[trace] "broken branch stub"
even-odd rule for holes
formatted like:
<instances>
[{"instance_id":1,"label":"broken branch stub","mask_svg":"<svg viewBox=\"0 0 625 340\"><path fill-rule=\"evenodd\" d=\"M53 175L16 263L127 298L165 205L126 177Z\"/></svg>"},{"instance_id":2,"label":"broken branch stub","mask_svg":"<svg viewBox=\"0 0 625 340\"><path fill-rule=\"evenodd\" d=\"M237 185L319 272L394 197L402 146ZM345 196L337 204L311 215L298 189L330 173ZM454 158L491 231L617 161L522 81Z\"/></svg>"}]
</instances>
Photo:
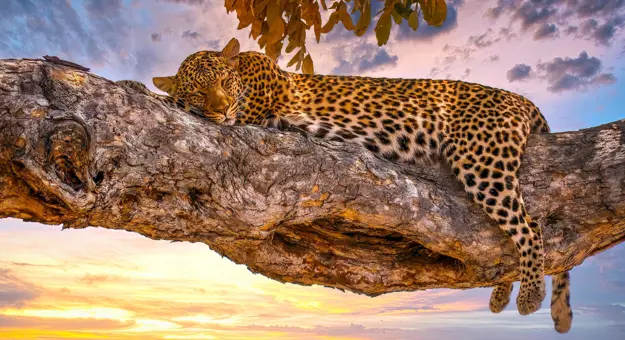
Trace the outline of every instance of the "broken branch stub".
<instances>
[{"instance_id":1,"label":"broken branch stub","mask_svg":"<svg viewBox=\"0 0 625 340\"><path fill-rule=\"evenodd\" d=\"M133 231L153 239L200 242L237 263L245 264L250 270L283 282L324 285L374 296L387 292L437 288L467 288L488 286L517 279L519 273L515 248L480 208L472 205L446 165L400 166L374 157L358 145L318 140L298 133L278 131L252 126L218 126L194 116L165 107L153 99L78 68L40 60L0 60L0 217L10 217L73 228L92 226ZM588 257L622 241L625 236L625 120L590 129L531 137L519 176L529 212L544 228L547 274L568 270Z\"/></svg>"}]
</instances>

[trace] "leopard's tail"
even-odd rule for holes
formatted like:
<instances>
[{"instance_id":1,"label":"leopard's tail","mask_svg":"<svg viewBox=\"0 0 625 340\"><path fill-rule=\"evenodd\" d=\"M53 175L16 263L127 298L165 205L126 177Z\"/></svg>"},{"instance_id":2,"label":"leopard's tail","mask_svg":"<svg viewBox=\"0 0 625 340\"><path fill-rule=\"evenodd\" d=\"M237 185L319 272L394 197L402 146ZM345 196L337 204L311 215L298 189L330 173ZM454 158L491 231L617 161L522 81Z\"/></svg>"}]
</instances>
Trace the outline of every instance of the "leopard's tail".
<instances>
[{"instance_id":1,"label":"leopard's tail","mask_svg":"<svg viewBox=\"0 0 625 340\"><path fill-rule=\"evenodd\" d=\"M552 278L552 286L551 309L551 315L554 322L554 328L560 333L566 333L571 329L573 316L570 301L570 276L568 271L551 276Z\"/></svg>"}]
</instances>

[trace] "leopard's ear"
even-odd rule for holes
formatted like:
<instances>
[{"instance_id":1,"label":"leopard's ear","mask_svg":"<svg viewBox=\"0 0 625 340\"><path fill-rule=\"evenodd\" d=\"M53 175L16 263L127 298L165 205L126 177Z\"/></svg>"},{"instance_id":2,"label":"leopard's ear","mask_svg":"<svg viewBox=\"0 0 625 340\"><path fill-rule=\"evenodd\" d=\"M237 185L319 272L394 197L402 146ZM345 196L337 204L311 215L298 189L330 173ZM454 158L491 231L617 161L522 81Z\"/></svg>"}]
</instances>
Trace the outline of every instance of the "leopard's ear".
<instances>
[{"instance_id":1,"label":"leopard's ear","mask_svg":"<svg viewBox=\"0 0 625 340\"><path fill-rule=\"evenodd\" d=\"M172 96L175 91L175 87L176 81L175 76L169 76L167 77L153 77L153 82L154 86L160 90L165 92Z\"/></svg>"},{"instance_id":2,"label":"leopard's ear","mask_svg":"<svg viewBox=\"0 0 625 340\"><path fill-rule=\"evenodd\" d=\"M238 62L238 58L240 49L240 45L238 40L236 38L232 38L220 53L223 58L225 58L226 62L231 66L236 68Z\"/></svg>"}]
</instances>

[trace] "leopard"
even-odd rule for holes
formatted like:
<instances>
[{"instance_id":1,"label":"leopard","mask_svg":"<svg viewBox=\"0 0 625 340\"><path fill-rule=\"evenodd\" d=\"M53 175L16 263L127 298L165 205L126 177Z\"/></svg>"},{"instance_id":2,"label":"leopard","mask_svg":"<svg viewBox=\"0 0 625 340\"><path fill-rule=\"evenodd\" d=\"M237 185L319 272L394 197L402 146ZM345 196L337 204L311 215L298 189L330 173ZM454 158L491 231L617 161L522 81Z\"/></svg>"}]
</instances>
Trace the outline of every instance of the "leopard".
<instances>
[{"instance_id":1,"label":"leopard","mask_svg":"<svg viewBox=\"0 0 625 340\"><path fill-rule=\"evenodd\" d=\"M519 183L518 174L529 135L551 132L546 119L535 104L519 94L475 83L446 79L413 79L307 74L291 72L281 69L274 59L262 53L253 51L241 52L238 40L234 38L220 51L201 51L191 54L183 61L175 75L153 78L154 86L172 97L174 102L185 101L202 110L205 117L216 124L257 125L268 127L293 126L319 138L359 144L377 157L396 163L415 164L421 160L439 157L448 163L454 175L463 186L468 198L482 209L514 244L519 255L520 287L516 302L519 314L527 315L537 311L545 297L544 264L544 248L541 228L527 212ZM570 305L570 277L567 271L552 275L551 312L555 330L561 333L567 333L572 323L572 311ZM493 313L500 313L508 305L512 291L512 281L495 285L488 306Z\"/></svg>"}]
</instances>

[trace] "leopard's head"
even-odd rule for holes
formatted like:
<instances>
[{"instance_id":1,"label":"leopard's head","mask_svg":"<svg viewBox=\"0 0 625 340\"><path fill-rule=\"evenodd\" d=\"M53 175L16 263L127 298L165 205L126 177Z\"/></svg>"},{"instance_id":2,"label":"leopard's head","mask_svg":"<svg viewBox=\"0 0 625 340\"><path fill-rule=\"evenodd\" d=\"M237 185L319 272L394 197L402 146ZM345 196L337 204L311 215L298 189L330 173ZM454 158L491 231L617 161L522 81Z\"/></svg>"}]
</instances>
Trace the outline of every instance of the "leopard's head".
<instances>
[{"instance_id":1,"label":"leopard's head","mask_svg":"<svg viewBox=\"0 0 625 340\"><path fill-rule=\"evenodd\" d=\"M236 70L240 46L238 40L233 37L222 51L200 51L190 55L183 61L176 75L165 77L153 77L153 84L159 89L166 92L176 100L181 99L187 103L201 109L204 116L215 123L231 125L235 122L238 114L238 100L242 94L242 81Z\"/></svg>"}]
</instances>

